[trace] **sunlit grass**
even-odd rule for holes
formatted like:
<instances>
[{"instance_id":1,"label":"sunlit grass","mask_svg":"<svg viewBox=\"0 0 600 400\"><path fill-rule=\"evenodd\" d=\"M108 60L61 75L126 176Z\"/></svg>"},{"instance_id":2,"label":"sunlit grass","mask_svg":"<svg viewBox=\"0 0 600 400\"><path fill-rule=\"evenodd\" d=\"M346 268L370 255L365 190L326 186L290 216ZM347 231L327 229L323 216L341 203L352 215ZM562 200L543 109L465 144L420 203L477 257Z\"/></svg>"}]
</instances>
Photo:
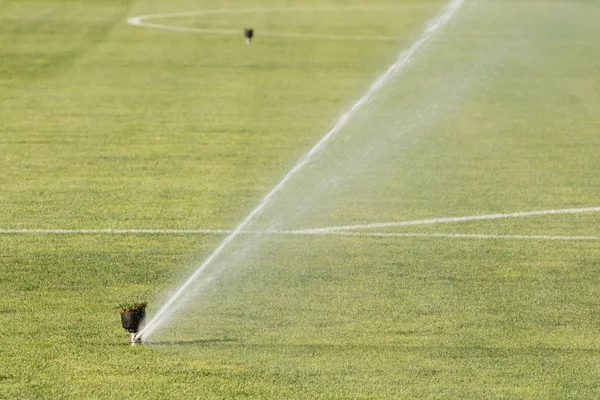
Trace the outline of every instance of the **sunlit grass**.
<instances>
[{"instance_id":1,"label":"sunlit grass","mask_svg":"<svg viewBox=\"0 0 600 400\"><path fill-rule=\"evenodd\" d=\"M599 250L598 241L491 240L314 236L265 236L244 263L225 271L201 297L145 346L130 347L116 306L132 298L147 300L149 314L221 242L222 234L147 234L107 235L0 234L0 398L598 398ZM231 13L205 23L241 29L239 37L173 33L126 26L126 16L198 9L197 2L119 1L0 1L0 229L206 228L232 229L260 200L421 31L424 23L439 10L440 2L397 7L382 17L380 12L254 14L256 41L247 47L241 34L248 21ZM518 211L600 206L598 111L597 27L593 2L470 2L454 25L387 86L356 123L357 130L342 136L275 201L257 226L269 225L281 215L283 227L312 227ZM599 235L598 212L394 229L385 232ZM345 34L345 25L362 34L395 35L399 41L294 40L259 36L262 28ZM339 6L342 1L275 4L266 0L247 7ZM233 2L204 2L202 8L237 8ZM179 25L204 26L201 18L173 20Z\"/></svg>"}]
</instances>

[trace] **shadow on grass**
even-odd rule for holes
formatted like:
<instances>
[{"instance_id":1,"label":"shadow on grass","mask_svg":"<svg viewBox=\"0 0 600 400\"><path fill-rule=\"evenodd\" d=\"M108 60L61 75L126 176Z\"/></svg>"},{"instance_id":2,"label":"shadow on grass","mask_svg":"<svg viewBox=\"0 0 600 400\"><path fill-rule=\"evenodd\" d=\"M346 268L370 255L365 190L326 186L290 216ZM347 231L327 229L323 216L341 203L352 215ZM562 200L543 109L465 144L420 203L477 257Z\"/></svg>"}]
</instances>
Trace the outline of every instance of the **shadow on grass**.
<instances>
[{"instance_id":1,"label":"shadow on grass","mask_svg":"<svg viewBox=\"0 0 600 400\"><path fill-rule=\"evenodd\" d=\"M152 346L166 346L173 345L182 346L201 345L212 344L240 342L236 339L199 339L195 340L189 340L167 341L148 342L147 345Z\"/></svg>"}]
</instances>

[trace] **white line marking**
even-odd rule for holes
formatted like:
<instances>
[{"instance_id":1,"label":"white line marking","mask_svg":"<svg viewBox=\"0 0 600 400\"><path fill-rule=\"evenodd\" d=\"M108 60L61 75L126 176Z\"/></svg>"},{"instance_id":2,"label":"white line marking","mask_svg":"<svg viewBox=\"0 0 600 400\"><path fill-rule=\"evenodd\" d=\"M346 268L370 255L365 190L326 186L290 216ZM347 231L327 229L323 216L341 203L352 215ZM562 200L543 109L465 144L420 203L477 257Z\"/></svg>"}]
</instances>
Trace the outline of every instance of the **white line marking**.
<instances>
[{"instance_id":1,"label":"white line marking","mask_svg":"<svg viewBox=\"0 0 600 400\"><path fill-rule=\"evenodd\" d=\"M376 233L352 232L334 231L336 232L322 233L320 234L327 235L356 236L361 237L377 237L424 238L446 238L469 239L500 239L523 240L548 240L571 241L587 241L600 240L600 236L576 236L554 235L514 235L492 234L480 234L458 233Z\"/></svg>"},{"instance_id":2,"label":"white line marking","mask_svg":"<svg viewBox=\"0 0 600 400\"><path fill-rule=\"evenodd\" d=\"M174 304L186 291L188 287L200 277L207 266L211 264L214 259L219 256L227 246L244 228L250 221L262 211L291 178L307 164L314 155L324 148L328 141L342 129L362 107L370 101L389 80L393 76L401 72L410 62L417 51L448 23L458 9L463 4L464 0L452 0L446 7L444 11L428 24L420 38L407 50L401 53L396 61L381 75L375 81L364 96L357 101L348 112L342 114L333 128L321 138L311 150L301 158L299 162L284 177L263 199L255 209L250 212L247 216L222 242L214 251L200 266L178 289L166 302L136 337L140 338L150 334L168 317L170 309Z\"/></svg>"},{"instance_id":3,"label":"white line marking","mask_svg":"<svg viewBox=\"0 0 600 400\"><path fill-rule=\"evenodd\" d=\"M79 16L76 18L65 16L64 14L61 16L13 16L15 17L7 16L0 16L0 21L56 21L69 22L73 23L74 21L79 22L89 22L87 21L96 22L96 21L103 22L113 22L117 18L103 17L83 16Z\"/></svg>"},{"instance_id":4,"label":"white line marking","mask_svg":"<svg viewBox=\"0 0 600 400\"><path fill-rule=\"evenodd\" d=\"M459 222L512 218L518 218L536 216L583 213L600 212L600 207L588 207L584 208L563 209L519 212L503 214L495 214L455 217L449 217L425 219L399 222L390 222L350 225L298 230L294 232L303 233L327 233L335 231L348 231L364 229L425 225Z\"/></svg>"},{"instance_id":5,"label":"white line marking","mask_svg":"<svg viewBox=\"0 0 600 400\"><path fill-rule=\"evenodd\" d=\"M182 18L194 16L229 14L276 13L277 12L314 12L312 13L325 12L364 11L383 11L401 8L423 8L429 6L418 4L410 5L357 6L299 8L263 8L241 9L213 9L161 14L155 14L138 16L132 17L127 19L127 23L132 26L187 33L196 33L222 35L240 35L242 31L231 29L198 28L154 23L146 21L157 19L167 19ZM398 41L398 37L384 36L342 35L284 32L270 32L261 30L259 35L263 36L308 39L347 40L367 41L371 40L376 41Z\"/></svg>"},{"instance_id":6,"label":"white line marking","mask_svg":"<svg viewBox=\"0 0 600 400\"><path fill-rule=\"evenodd\" d=\"M445 223L499 219L504 218L520 218L532 216L539 216L565 214L600 212L600 207L588 207L586 208L544 210L523 212L455 217L448 217L397 222L380 223L297 230L269 231L240 231L239 234L290 235L341 235L389 237L438 237L461 238L496 239L537 239L560 240L599 240L600 236L530 235L467 234L455 233L408 233L350 232L355 230L372 228L425 225L431 225ZM219 229L0 229L0 234L143 234L232 234L233 230Z\"/></svg>"},{"instance_id":7,"label":"white line marking","mask_svg":"<svg viewBox=\"0 0 600 400\"><path fill-rule=\"evenodd\" d=\"M218 234L231 233L231 230L209 229L0 229L0 234Z\"/></svg>"},{"instance_id":8,"label":"white line marking","mask_svg":"<svg viewBox=\"0 0 600 400\"><path fill-rule=\"evenodd\" d=\"M313 236L345 236L368 237L388 237L411 238L452 238L475 239L507 239L530 240L546 240L579 241L600 240L600 236L579 236L557 235L518 235L451 233L400 233L366 232L333 231L323 232L312 232L306 231L241 231L240 234L284 235ZM70 229L0 229L0 234L39 234L44 235L48 234L57 235L92 234L229 234L234 232L230 230L208 229L80 229L82 230Z\"/></svg>"}]
</instances>

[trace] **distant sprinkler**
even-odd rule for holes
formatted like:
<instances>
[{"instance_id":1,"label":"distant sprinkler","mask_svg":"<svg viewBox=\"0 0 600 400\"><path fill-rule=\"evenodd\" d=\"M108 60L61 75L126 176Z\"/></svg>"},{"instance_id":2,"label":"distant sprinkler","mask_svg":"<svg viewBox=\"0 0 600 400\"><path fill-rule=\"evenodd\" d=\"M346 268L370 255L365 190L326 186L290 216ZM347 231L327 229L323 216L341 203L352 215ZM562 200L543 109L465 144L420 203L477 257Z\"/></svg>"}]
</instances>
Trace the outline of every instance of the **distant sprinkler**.
<instances>
[{"instance_id":1,"label":"distant sprinkler","mask_svg":"<svg viewBox=\"0 0 600 400\"><path fill-rule=\"evenodd\" d=\"M130 344L133 346L141 342L140 338L136 336L143 322L145 317L145 313L146 303L131 303L133 304L123 305L119 306L120 310L121 319L122 325L125 330L130 333Z\"/></svg>"},{"instance_id":2,"label":"distant sprinkler","mask_svg":"<svg viewBox=\"0 0 600 400\"><path fill-rule=\"evenodd\" d=\"M254 30L252 29L245 29L244 31L244 35L247 46L248 45L250 44L254 35Z\"/></svg>"}]
</instances>

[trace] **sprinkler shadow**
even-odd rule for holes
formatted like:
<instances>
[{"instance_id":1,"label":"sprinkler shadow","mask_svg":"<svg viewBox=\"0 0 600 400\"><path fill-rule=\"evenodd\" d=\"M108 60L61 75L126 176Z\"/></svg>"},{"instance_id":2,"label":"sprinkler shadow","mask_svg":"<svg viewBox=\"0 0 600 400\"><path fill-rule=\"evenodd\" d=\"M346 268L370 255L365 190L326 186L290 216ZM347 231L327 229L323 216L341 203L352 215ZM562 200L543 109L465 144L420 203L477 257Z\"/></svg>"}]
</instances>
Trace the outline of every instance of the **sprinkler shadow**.
<instances>
[{"instance_id":1,"label":"sprinkler shadow","mask_svg":"<svg viewBox=\"0 0 600 400\"><path fill-rule=\"evenodd\" d=\"M210 344L229 343L240 342L236 339L198 339L196 340L190 340L168 341L164 341L150 342L146 344L149 346L167 346L172 345L181 346L204 345Z\"/></svg>"}]
</instances>

